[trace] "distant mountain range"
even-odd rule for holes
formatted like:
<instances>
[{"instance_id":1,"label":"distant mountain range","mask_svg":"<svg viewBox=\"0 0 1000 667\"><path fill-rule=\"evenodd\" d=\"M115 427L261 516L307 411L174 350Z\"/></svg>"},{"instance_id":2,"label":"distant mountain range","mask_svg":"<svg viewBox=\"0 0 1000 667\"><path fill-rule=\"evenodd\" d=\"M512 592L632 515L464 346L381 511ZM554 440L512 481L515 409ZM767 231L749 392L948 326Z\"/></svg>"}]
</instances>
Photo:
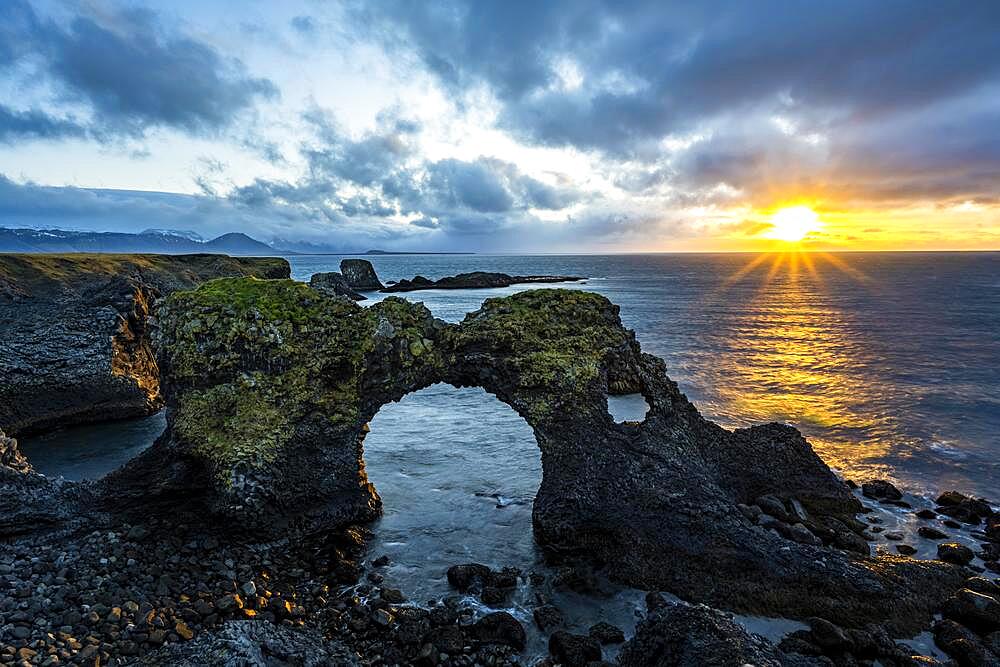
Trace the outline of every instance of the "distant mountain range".
<instances>
[{"instance_id":1,"label":"distant mountain range","mask_svg":"<svg viewBox=\"0 0 1000 667\"><path fill-rule=\"evenodd\" d=\"M210 240L204 240L196 232L150 229L137 234L110 232L97 232L0 228L0 252L29 253L61 253L84 252L107 253L157 253L172 254L205 253L250 256L267 256L297 254L292 252L280 250L241 233L229 233Z\"/></svg>"},{"instance_id":2,"label":"distant mountain range","mask_svg":"<svg viewBox=\"0 0 1000 667\"><path fill-rule=\"evenodd\" d=\"M457 252L389 251L376 249L360 252L309 243L277 240L272 246L242 233L228 233L208 241L196 232L187 230L147 229L140 233L74 231L54 229L0 228L0 253L150 253L173 254L208 253L241 256L281 256L305 254L347 255L470 254Z\"/></svg>"}]
</instances>

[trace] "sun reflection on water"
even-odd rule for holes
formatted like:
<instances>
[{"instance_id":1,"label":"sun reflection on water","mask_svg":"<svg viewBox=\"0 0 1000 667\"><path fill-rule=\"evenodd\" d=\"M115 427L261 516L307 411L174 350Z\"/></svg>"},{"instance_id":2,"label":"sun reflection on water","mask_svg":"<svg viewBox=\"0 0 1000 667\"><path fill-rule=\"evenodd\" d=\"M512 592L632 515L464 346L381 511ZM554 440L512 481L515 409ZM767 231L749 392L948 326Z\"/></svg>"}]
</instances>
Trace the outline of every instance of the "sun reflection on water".
<instances>
[{"instance_id":1,"label":"sun reflection on water","mask_svg":"<svg viewBox=\"0 0 1000 667\"><path fill-rule=\"evenodd\" d=\"M713 374L720 378L716 397L709 409L730 425L741 426L769 421L787 422L800 428L827 463L849 475L872 476L886 473L885 454L901 436L897 421L886 409L885 393L892 389L869 380L865 371L879 353L852 316L838 308L824 289L824 274L834 270L851 278L863 290L870 279L842 259L831 255L790 252L757 256L725 281L718 298L732 298L735 291L748 298L724 329L732 337L720 346L721 353L713 359Z\"/></svg>"}]
</instances>

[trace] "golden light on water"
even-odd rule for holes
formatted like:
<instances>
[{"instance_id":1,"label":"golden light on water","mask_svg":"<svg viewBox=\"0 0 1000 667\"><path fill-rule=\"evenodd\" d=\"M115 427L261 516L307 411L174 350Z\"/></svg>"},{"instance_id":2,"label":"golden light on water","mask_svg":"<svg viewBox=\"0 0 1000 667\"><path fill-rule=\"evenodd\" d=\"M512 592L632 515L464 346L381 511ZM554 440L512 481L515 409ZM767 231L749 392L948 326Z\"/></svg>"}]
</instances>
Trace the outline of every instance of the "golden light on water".
<instances>
[{"instance_id":1,"label":"golden light on water","mask_svg":"<svg viewBox=\"0 0 1000 667\"><path fill-rule=\"evenodd\" d=\"M808 206L798 205L781 208L774 212L770 219L771 228L765 232L764 236L774 239L789 242L798 242L804 240L809 234L822 230L822 223L818 214Z\"/></svg>"},{"instance_id":2,"label":"golden light on water","mask_svg":"<svg viewBox=\"0 0 1000 667\"><path fill-rule=\"evenodd\" d=\"M849 258L823 252L809 253L793 247L786 251L759 254L730 275L713 297L723 303L739 297L742 301L737 335L726 339L722 352L714 351L711 367L718 376L705 380L715 386L720 402L711 407L722 421L735 427L775 420L789 422L803 430L825 462L850 475L877 476L886 472L881 462L899 431L893 417L882 410L881 387L869 380L866 368L877 363L878 352L867 342L864 331L831 295L838 289L827 285L827 281L852 284L865 289L877 288L870 277L851 264Z\"/></svg>"}]
</instances>

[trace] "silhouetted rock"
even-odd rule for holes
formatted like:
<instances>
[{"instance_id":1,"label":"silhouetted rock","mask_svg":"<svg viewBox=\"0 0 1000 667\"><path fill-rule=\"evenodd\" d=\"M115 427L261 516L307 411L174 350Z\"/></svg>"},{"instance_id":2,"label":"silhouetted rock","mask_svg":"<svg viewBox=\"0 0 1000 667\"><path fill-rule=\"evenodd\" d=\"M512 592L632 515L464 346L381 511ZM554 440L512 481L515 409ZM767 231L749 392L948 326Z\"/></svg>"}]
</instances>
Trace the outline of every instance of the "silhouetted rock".
<instances>
[{"instance_id":1,"label":"silhouetted rock","mask_svg":"<svg viewBox=\"0 0 1000 667\"><path fill-rule=\"evenodd\" d=\"M502 273L477 271L446 277L433 281L422 276L416 276L411 280L403 279L381 290L387 293L405 292L430 289L459 289L492 288L506 287L515 284L536 283L574 282L584 280L580 277L541 275L515 276Z\"/></svg>"},{"instance_id":2,"label":"silhouetted rock","mask_svg":"<svg viewBox=\"0 0 1000 667\"><path fill-rule=\"evenodd\" d=\"M471 635L480 642L503 644L514 648L519 651L524 649L526 641L526 636L523 626L510 613L501 611L488 614L477 621L470 629Z\"/></svg>"},{"instance_id":3,"label":"silhouetted rock","mask_svg":"<svg viewBox=\"0 0 1000 667\"><path fill-rule=\"evenodd\" d=\"M804 656L786 654L762 637L752 635L733 621L732 616L701 605L695 606L672 603L660 608L637 625L635 637L624 644L619 657L621 667L699 667L703 665L779 665L818 666L826 663Z\"/></svg>"},{"instance_id":4,"label":"silhouetted rock","mask_svg":"<svg viewBox=\"0 0 1000 667\"><path fill-rule=\"evenodd\" d=\"M937 550L937 555L940 560L962 566L969 564L972 560L974 555L971 549L958 543L943 543L938 545Z\"/></svg>"},{"instance_id":5,"label":"silhouetted rock","mask_svg":"<svg viewBox=\"0 0 1000 667\"><path fill-rule=\"evenodd\" d=\"M564 631L557 631L550 636L548 645L550 654L556 662L571 667L586 667L589 663L602 660L602 651L600 643L594 638L587 636L574 634Z\"/></svg>"},{"instance_id":6,"label":"silhouetted rock","mask_svg":"<svg viewBox=\"0 0 1000 667\"><path fill-rule=\"evenodd\" d=\"M896 501L902 499L902 493L891 483L885 480L875 480L862 484L862 494L869 498L882 500Z\"/></svg>"}]
</instances>

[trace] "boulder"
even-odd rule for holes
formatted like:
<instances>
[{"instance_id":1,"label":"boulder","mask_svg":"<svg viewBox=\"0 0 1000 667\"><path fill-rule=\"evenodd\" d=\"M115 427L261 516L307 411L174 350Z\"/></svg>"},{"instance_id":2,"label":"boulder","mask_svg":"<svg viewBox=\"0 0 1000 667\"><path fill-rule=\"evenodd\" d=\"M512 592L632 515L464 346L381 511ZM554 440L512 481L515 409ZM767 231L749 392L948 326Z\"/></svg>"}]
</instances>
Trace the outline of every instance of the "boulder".
<instances>
[{"instance_id":1,"label":"boulder","mask_svg":"<svg viewBox=\"0 0 1000 667\"><path fill-rule=\"evenodd\" d=\"M969 564L975 555L971 549L958 543L940 543L937 548L937 555L939 560L950 563L963 566Z\"/></svg>"},{"instance_id":2,"label":"boulder","mask_svg":"<svg viewBox=\"0 0 1000 667\"><path fill-rule=\"evenodd\" d=\"M635 637L624 644L619 657L620 667L699 667L703 665L731 665L735 667L750 664L762 667L775 667L783 665L818 666L830 663L800 655L787 654L760 636L750 634L733 620L731 615L701 605L669 604L662 607L638 624Z\"/></svg>"},{"instance_id":3,"label":"boulder","mask_svg":"<svg viewBox=\"0 0 1000 667\"><path fill-rule=\"evenodd\" d=\"M945 617L951 619L977 631L986 633L1000 630L1000 602L991 596L982 594L969 589L962 589L945 602L942 611Z\"/></svg>"},{"instance_id":4,"label":"boulder","mask_svg":"<svg viewBox=\"0 0 1000 667\"><path fill-rule=\"evenodd\" d=\"M331 295L337 295L346 297L356 301L360 301L368 298L352 289L342 274L337 272L322 272L313 274L310 278L309 284L312 288Z\"/></svg>"},{"instance_id":5,"label":"boulder","mask_svg":"<svg viewBox=\"0 0 1000 667\"><path fill-rule=\"evenodd\" d=\"M902 494L891 482L884 480L875 480L861 484L862 494L866 497L879 500L887 500L892 501L901 500Z\"/></svg>"},{"instance_id":6,"label":"boulder","mask_svg":"<svg viewBox=\"0 0 1000 667\"><path fill-rule=\"evenodd\" d=\"M353 290L364 291L374 291L383 289L384 285L380 281L371 262L363 259L343 259L340 264L341 273L349 288Z\"/></svg>"},{"instance_id":7,"label":"boulder","mask_svg":"<svg viewBox=\"0 0 1000 667\"><path fill-rule=\"evenodd\" d=\"M603 645L624 643L625 639L624 633L620 628L603 621L591 626L588 631L588 635L596 640Z\"/></svg>"},{"instance_id":8,"label":"boulder","mask_svg":"<svg viewBox=\"0 0 1000 667\"><path fill-rule=\"evenodd\" d=\"M520 622L507 612L500 611L487 614L472 625L469 632L479 642L490 644L501 644L509 646L519 651L524 649L526 642L526 633Z\"/></svg>"},{"instance_id":9,"label":"boulder","mask_svg":"<svg viewBox=\"0 0 1000 667\"><path fill-rule=\"evenodd\" d=\"M589 663L602 660L602 651L600 643L592 637L574 634L560 630L551 635L549 641L549 653L556 662L567 667L586 667Z\"/></svg>"},{"instance_id":10,"label":"boulder","mask_svg":"<svg viewBox=\"0 0 1000 667\"><path fill-rule=\"evenodd\" d=\"M533 612L533 617L536 624L541 631L547 632L564 624L564 617L561 611L553 605L545 605L534 608Z\"/></svg>"}]
</instances>

